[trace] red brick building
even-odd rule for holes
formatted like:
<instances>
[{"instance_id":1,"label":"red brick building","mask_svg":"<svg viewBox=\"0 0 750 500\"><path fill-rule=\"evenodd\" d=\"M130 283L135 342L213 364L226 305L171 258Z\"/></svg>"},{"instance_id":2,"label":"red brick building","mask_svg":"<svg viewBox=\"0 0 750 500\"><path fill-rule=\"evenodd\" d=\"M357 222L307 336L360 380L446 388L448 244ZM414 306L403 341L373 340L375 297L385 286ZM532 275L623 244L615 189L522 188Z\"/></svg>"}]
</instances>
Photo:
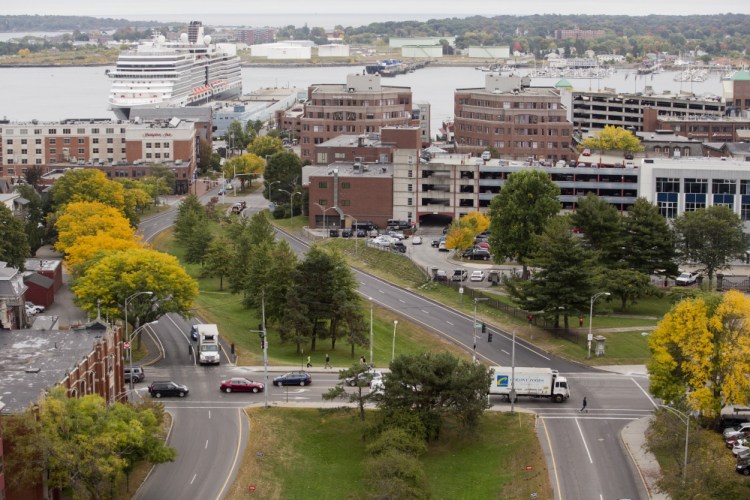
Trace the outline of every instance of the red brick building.
<instances>
[{"instance_id":1,"label":"red brick building","mask_svg":"<svg viewBox=\"0 0 750 500\"><path fill-rule=\"evenodd\" d=\"M506 77L490 74L485 77L485 88L456 89L454 108L455 143L458 152L479 154L491 147L498 151L501 157L510 159L567 160L573 157L571 146L573 126L568 120L557 88L534 88L529 86L531 78L514 76Z\"/></svg>"},{"instance_id":2,"label":"red brick building","mask_svg":"<svg viewBox=\"0 0 750 500\"><path fill-rule=\"evenodd\" d=\"M380 75L348 75L346 84L317 84L309 87L307 100L305 104L304 115L300 119L300 132L301 158L313 162L317 156L316 151L318 145L342 134L357 135L379 132L383 127L408 125L412 123L412 93L409 87L382 86Z\"/></svg>"}]
</instances>

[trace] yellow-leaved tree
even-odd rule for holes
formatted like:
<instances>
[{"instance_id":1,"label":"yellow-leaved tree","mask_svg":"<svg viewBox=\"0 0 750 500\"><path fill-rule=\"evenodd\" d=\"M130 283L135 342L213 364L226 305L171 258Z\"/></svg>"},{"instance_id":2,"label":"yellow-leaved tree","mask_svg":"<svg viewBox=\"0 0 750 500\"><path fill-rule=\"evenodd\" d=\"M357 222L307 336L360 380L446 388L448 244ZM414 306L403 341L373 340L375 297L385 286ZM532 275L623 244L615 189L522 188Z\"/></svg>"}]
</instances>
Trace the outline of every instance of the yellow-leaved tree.
<instances>
[{"instance_id":1,"label":"yellow-leaved tree","mask_svg":"<svg viewBox=\"0 0 750 500\"><path fill-rule=\"evenodd\" d=\"M446 248L456 250L457 253L462 253L473 246L475 237L475 233L470 229L459 224L453 224L446 235L446 239L445 244Z\"/></svg>"},{"instance_id":2,"label":"yellow-leaved tree","mask_svg":"<svg viewBox=\"0 0 750 500\"><path fill-rule=\"evenodd\" d=\"M251 181L253 176L259 175L263 173L265 166L265 159L251 153L249 154L244 154L240 156L232 158L224 164L223 171L225 178L231 178L238 177L241 183L241 188L244 189L245 182Z\"/></svg>"},{"instance_id":3,"label":"yellow-leaved tree","mask_svg":"<svg viewBox=\"0 0 750 500\"><path fill-rule=\"evenodd\" d=\"M601 131L596 133L593 137L586 138L580 144L579 149L588 148L592 150L597 150L601 152L614 150L618 151L637 152L645 150L639 139L629 131L621 127L611 126L606 126Z\"/></svg>"},{"instance_id":4,"label":"yellow-leaved tree","mask_svg":"<svg viewBox=\"0 0 750 500\"><path fill-rule=\"evenodd\" d=\"M73 244L66 249L66 256L65 263L72 271L73 275L78 275L82 265L87 263L93 258L99 255L107 252L129 250L144 247L143 243L139 242L134 238L120 238L108 233L101 233L94 235L86 235L76 238Z\"/></svg>"},{"instance_id":5,"label":"yellow-leaved tree","mask_svg":"<svg viewBox=\"0 0 750 500\"><path fill-rule=\"evenodd\" d=\"M55 182L51 190L52 208L56 210L71 202L84 201L99 202L119 210L124 213L125 206L124 187L119 183L109 180L104 173L96 169L80 169L70 170Z\"/></svg>"},{"instance_id":6,"label":"yellow-leaved tree","mask_svg":"<svg viewBox=\"0 0 750 500\"><path fill-rule=\"evenodd\" d=\"M648 365L650 376L650 388L653 394L668 402L685 398L690 407L708 417L717 417L722 406L729 404L746 405L750 399L750 379L747 375L750 371L750 298L737 291L729 291L722 295L710 294L682 300L667 313L650 337L649 342L652 358Z\"/></svg>"},{"instance_id":7,"label":"yellow-leaved tree","mask_svg":"<svg viewBox=\"0 0 750 500\"><path fill-rule=\"evenodd\" d=\"M76 296L76 305L95 315L99 303L102 315L108 315L113 318L123 318L123 304L127 298L139 292L152 292L152 294L144 294L131 300L128 307L128 322L136 325L155 320L168 312L173 312L183 315L188 315L198 292L197 284L187 273L174 256L146 248L140 248L108 253L87 266L82 276L76 280L71 288Z\"/></svg>"},{"instance_id":8,"label":"yellow-leaved tree","mask_svg":"<svg viewBox=\"0 0 750 500\"><path fill-rule=\"evenodd\" d=\"M488 216L478 211L471 211L459 219L458 224L471 230L475 236L487 230L490 225L490 220Z\"/></svg>"},{"instance_id":9,"label":"yellow-leaved tree","mask_svg":"<svg viewBox=\"0 0 750 500\"><path fill-rule=\"evenodd\" d=\"M60 252L67 253L69 248L73 246L81 236L95 236L105 234L112 238L131 241L135 242L135 233L133 228L120 210L99 202L79 201L81 202L71 202L64 206L55 223L58 234L58 240L55 244L55 248Z\"/></svg>"}]
</instances>

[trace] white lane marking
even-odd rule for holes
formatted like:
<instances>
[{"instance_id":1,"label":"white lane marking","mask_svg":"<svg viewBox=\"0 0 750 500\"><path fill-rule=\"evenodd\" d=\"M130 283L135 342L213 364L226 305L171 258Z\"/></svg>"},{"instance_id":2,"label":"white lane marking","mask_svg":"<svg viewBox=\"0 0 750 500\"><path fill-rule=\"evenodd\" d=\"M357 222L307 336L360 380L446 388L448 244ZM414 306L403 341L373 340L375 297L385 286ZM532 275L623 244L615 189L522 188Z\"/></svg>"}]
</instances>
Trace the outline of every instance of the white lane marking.
<instances>
[{"instance_id":1,"label":"white lane marking","mask_svg":"<svg viewBox=\"0 0 750 500\"><path fill-rule=\"evenodd\" d=\"M204 449L207 449L208 445L208 441L209 442L207 439L205 444Z\"/></svg>"},{"instance_id":2,"label":"white lane marking","mask_svg":"<svg viewBox=\"0 0 750 500\"><path fill-rule=\"evenodd\" d=\"M209 410L208 414L208 418L211 419L211 411Z\"/></svg>"},{"instance_id":3,"label":"white lane marking","mask_svg":"<svg viewBox=\"0 0 750 500\"><path fill-rule=\"evenodd\" d=\"M584 417L569 415L571 416L544 415L539 418L548 419L564 419L587 420L630 420L628 421L636 420L643 417L641 416L620 417L612 416L590 416Z\"/></svg>"},{"instance_id":4,"label":"white lane marking","mask_svg":"<svg viewBox=\"0 0 750 500\"><path fill-rule=\"evenodd\" d=\"M500 350L507 355L511 355L511 354L503 349Z\"/></svg>"},{"instance_id":5,"label":"white lane marking","mask_svg":"<svg viewBox=\"0 0 750 500\"><path fill-rule=\"evenodd\" d=\"M421 312L425 314L429 315L429 312L423 309L421 309Z\"/></svg>"},{"instance_id":6,"label":"white lane marking","mask_svg":"<svg viewBox=\"0 0 750 500\"><path fill-rule=\"evenodd\" d=\"M191 486L195 480L197 476L197 474L196 472L190 482Z\"/></svg>"},{"instance_id":7,"label":"white lane marking","mask_svg":"<svg viewBox=\"0 0 750 500\"><path fill-rule=\"evenodd\" d=\"M381 289L377 290L382 294L385 294L385 291Z\"/></svg>"},{"instance_id":8,"label":"white lane marking","mask_svg":"<svg viewBox=\"0 0 750 500\"><path fill-rule=\"evenodd\" d=\"M574 420L579 431L580 436L591 464L593 464L593 461L587 445L586 441L579 423L577 418Z\"/></svg>"},{"instance_id":9,"label":"white lane marking","mask_svg":"<svg viewBox=\"0 0 750 500\"><path fill-rule=\"evenodd\" d=\"M398 299L399 301L400 302L405 304L406 302L402 299Z\"/></svg>"},{"instance_id":10,"label":"white lane marking","mask_svg":"<svg viewBox=\"0 0 750 500\"><path fill-rule=\"evenodd\" d=\"M238 436L236 441L237 445L233 462L225 481L219 493L216 498L216 500L222 500L224 492L237 465L239 457L240 450L243 440L242 436L243 426L243 418L244 412L240 409L238 409L238 413L239 431Z\"/></svg>"},{"instance_id":11,"label":"white lane marking","mask_svg":"<svg viewBox=\"0 0 750 500\"><path fill-rule=\"evenodd\" d=\"M446 323L452 326L455 326L454 323L450 322L451 321L446 321Z\"/></svg>"},{"instance_id":12,"label":"white lane marking","mask_svg":"<svg viewBox=\"0 0 750 500\"><path fill-rule=\"evenodd\" d=\"M361 285L366 286L366 283L362 281L360 281L360 283Z\"/></svg>"},{"instance_id":13,"label":"white lane marking","mask_svg":"<svg viewBox=\"0 0 750 500\"><path fill-rule=\"evenodd\" d=\"M562 491L560 485L554 452L553 451L552 445L546 424L542 418L542 423L544 431L547 441L551 459L552 463L552 467L554 474L555 480L557 487L558 496L559 500L563 499Z\"/></svg>"},{"instance_id":14,"label":"white lane marking","mask_svg":"<svg viewBox=\"0 0 750 500\"><path fill-rule=\"evenodd\" d=\"M631 376L631 379L636 386L643 392L654 407L654 408L658 408L658 406L655 402L643 387L634 379Z\"/></svg>"}]
</instances>

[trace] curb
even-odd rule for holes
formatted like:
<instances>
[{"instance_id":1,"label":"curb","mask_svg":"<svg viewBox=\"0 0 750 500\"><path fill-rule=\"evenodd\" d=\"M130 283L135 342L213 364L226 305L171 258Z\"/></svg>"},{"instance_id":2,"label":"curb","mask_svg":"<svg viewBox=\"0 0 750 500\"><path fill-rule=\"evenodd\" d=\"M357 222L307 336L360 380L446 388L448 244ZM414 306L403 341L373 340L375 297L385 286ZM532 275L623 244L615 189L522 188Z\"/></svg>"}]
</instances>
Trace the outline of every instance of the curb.
<instances>
[{"instance_id":1,"label":"curb","mask_svg":"<svg viewBox=\"0 0 750 500\"><path fill-rule=\"evenodd\" d=\"M645 430L653 416L648 416L633 421L626 425L620 432L620 440L635 467L642 482L643 486L648 498L654 500L667 500L671 497L660 491L656 483L661 476L661 469L654 455L644 448L645 440Z\"/></svg>"}]
</instances>

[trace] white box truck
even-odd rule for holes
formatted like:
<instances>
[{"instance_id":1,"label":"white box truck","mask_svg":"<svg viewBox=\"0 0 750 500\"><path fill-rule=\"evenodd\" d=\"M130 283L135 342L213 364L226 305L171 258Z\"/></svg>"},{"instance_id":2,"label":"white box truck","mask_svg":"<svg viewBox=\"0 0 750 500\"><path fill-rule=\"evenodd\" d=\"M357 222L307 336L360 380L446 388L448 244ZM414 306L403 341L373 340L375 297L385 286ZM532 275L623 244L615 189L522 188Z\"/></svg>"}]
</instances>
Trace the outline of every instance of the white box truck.
<instances>
[{"instance_id":1,"label":"white box truck","mask_svg":"<svg viewBox=\"0 0 750 500\"><path fill-rule=\"evenodd\" d=\"M219 336L217 324L196 324L198 335L198 360L200 364L220 364L220 359Z\"/></svg>"},{"instance_id":2,"label":"white box truck","mask_svg":"<svg viewBox=\"0 0 750 500\"><path fill-rule=\"evenodd\" d=\"M515 367L514 374L514 384L511 384L511 377L512 367L496 366L492 368L492 377L489 391L490 395L501 395L510 401L511 389L515 390L516 397L525 396L549 398L558 403L562 402L570 397L570 393L566 378L559 375L558 371L549 368Z\"/></svg>"}]
</instances>

